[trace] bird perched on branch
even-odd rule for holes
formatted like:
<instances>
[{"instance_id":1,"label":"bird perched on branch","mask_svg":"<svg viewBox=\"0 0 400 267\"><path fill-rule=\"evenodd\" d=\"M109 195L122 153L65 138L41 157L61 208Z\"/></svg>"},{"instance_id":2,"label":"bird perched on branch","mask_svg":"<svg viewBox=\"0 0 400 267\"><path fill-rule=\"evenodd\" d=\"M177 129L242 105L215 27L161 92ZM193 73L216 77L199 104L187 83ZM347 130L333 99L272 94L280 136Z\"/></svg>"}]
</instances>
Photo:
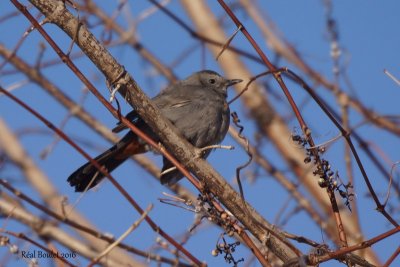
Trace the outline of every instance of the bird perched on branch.
<instances>
[{"instance_id":1,"label":"bird perched on branch","mask_svg":"<svg viewBox=\"0 0 400 267\"><path fill-rule=\"evenodd\" d=\"M226 100L227 96L227 88L242 81L239 79L226 79L214 71L204 70L195 73L183 80L177 82L168 87L151 100L160 110L163 115L174 124L184 138L194 146L200 148L218 144L223 140L228 130L230 118L230 112L228 104ZM100 165L106 168L108 172L111 172L131 156L137 154L144 153L151 150L149 146L134 133L130 130L124 137L113 146L95 158ZM105 176L94 166L89 161L70 175L67 180L72 187L75 187L75 192L81 192L91 188L98 184ZM173 167L174 165L164 158L162 171L160 179L162 184L167 184L172 185L182 178L183 174ZM139 116L134 109L126 117L146 134L157 142L161 141L158 137L144 121ZM113 130L113 132L119 132L128 128L120 122ZM209 155L210 150L206 150L201 157L205 158Z\"/></svg>"}]
</instances>

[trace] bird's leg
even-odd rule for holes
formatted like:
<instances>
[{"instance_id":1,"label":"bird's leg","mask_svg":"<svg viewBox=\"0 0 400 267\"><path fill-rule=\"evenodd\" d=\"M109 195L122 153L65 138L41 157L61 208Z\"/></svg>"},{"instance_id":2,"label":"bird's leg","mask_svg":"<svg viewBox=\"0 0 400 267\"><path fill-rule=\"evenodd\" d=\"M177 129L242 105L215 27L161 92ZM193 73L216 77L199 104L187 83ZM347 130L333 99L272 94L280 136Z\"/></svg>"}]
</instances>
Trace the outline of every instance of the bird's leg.
<instances>
[{"instance_id":1,"label":"bird's leg","mask_svg":"<svg viewBox=\"0 0 400 267\"><path fill-rule=\"evenodd\" d=\"M202 157L205 151L212 149L218 149L216 148L222 149L233 150L234 148L234 146L222 145L211 145L201 148L195 148L196 157L198 158Z\"/></svg>"}]
</instances>

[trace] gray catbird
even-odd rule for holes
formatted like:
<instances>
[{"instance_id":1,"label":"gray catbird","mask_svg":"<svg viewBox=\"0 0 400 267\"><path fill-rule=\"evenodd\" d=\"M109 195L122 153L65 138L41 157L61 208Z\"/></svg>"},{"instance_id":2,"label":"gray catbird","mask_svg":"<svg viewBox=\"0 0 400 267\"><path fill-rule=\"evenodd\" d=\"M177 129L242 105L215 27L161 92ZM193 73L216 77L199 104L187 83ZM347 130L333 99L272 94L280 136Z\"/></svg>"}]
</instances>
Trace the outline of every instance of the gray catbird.
<instances>
[{"instance_id":1,"label":"gray catbird","mask_svg":"<svg viewBox=\"0 0 400 267\"><path fill-rule=\"evenodd\" d=\"M229 107L226 101L227 95L227 87L243 81L239 79L227 80L214 71L206 70L194 73L187 78L176 83L170 86L152 99L152 101L160 110L165 117L170 120L185 138L195 147L200 148L220 143L224 138L229 127L230 115ZM140 139L130 130L121 140L109 149L95 158L97 162L111 172L132 155L147 152L150 148L145 142ZM75 187L75 191L82 192L87 188L91 188L100 182L105 177L89 161L78 169L68 177L68 181L71 186ZM184 176L177 170L165 171L174 166L164 158L163 163L162 174L160 178L162 184L174 184ZM125 116L155 141L159 141L159 138L155 135L147 124L140 118L135 110L133 110ZM119 132L127 128L124 124L119 123L113 130L113 132ZM205 159L209 154L210 150L206 150L203 155Z\"/></svg>"}]
</instances>

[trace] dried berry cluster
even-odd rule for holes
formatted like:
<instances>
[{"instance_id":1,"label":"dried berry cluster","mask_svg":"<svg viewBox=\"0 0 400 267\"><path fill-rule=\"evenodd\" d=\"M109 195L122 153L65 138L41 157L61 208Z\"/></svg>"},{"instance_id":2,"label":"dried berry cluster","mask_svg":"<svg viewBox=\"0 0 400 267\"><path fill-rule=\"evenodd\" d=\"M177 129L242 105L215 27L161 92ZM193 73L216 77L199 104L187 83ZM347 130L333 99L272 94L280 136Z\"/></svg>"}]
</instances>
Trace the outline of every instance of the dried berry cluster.
<instances>
[{"instance_id":1,"label":"dried berry cluster","mask_svg":"<svg viewBox=\"0 0 400 267\"><path fill-rule=\"evenodd\" d=\"M220 254L224 254L224 260L230 264L233 263L234 265L232 266L237 266L238 264L239 263L244 261L244 259L242 258L238 260L234 260L236 259L233 256L234 251L235 253L235 248L241 244L239 243L241 242L237 241L233 243L227 243L225 239L222 236L222 242L219 242L216 246L216 248L212 251L212 255L214 256L218 256Z\"/></svg>"},{"instance_id":2,"label":"dried berry cluster","mask_svg":"<svg viewBox=\"0 0 400 267\"><path fill-rule=\"evenodd\" d=\"M2 235L0 235L0 247L3 247L7 246L11 254L19 255L20 254L20 250L18 246L14 244L11 243L9 237ZM35 267L39 266L38 264L38 260L35 258L31 258L33 259L29 259L27 266L30 267Z\"/></svg>"},{"instance_id":3,"label":"dried berry cluster","mask_svg":"<svg viewBox=\"0 0 400 267\"><path fill-rule=\"evenodd\" d=\"M326 188L332 191L336 190L345 201L345 205L351 210L350 203L354 195L351 191L349 190L353 188L351 183L346 184L342 183L340 178L338 172L332 171L331 166L328 161L322 158L321 156L325 151L325 147L321 146L314 148L308 148L307 146L309 145L307 139L299 135L292 135L292 140L300 145L304 148L306 152L306 156L304 162L307 164L311 162L316 166L313 172L313 176L318 176L318 183L321 188Z\"/></svg>"},{"instance_id":4,"label":"dried berry cluster","mask_svg":"<svg viewBox=\"0 0 400 267\"><path fill-rule=\"evenodd\" d=\"M212 199L213 199L211 195L207 193L204 193L198 196L198 205L201 206L203 211L205 211L206 216L208 220L213 222L224 229L226 234L229 236L233 236L236 230L234 226L234 225L236 221L234 217L229 215L225 212L220 212L213 204L211 200Z\"/></svg>"},{"instance_id":5,"label":"dried berry cluster","mask_svg":"<svg viewBox=\"0 0 400 267\"><path fill-rule=\"evenodd\" d=\"M232 237L236 231L234 225L236 221L234 217L225 212L221 212L213 205L212 200L213 198L211 194L208 193L204 193L198 196L198 204L205 213L208 220L213 222L223 228L225 231L221 237L222 242L217 242L216 247L212 252L212 256L217 256L224 253L224 258L226 262L235 264L232 266L237 266L238 263L244 261L244 259L235 260L233 253L235 252L235 248L240 245L240 241L236 241L232 243L227 243L223 235L227 235L230 237Z\"/></svg>"}]
</instances>

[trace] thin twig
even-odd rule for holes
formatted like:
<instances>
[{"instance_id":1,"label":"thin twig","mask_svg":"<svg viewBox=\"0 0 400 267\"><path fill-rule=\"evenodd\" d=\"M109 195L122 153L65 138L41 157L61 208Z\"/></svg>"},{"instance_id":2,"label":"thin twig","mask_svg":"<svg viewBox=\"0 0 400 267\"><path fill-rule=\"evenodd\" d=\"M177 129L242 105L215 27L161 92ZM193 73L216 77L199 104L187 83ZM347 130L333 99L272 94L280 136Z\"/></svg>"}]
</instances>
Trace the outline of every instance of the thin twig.
<instances>
[{"instance_id":1,"label":"thin twig","mask_svg":"<svg viewBox=\"0 0 400 267\"><path fill-rule=\"evenodd\" d=\"M110 251L123 241L131 232L135 230L146 217L152 209L154 205L150 204L144 211L141 215L139 219L132 224L122 235L111 244L95 258L92 261L88 266L92 266L97 263L98 263L100 259L107 255Z\"/></svg>"}]
</instances>

